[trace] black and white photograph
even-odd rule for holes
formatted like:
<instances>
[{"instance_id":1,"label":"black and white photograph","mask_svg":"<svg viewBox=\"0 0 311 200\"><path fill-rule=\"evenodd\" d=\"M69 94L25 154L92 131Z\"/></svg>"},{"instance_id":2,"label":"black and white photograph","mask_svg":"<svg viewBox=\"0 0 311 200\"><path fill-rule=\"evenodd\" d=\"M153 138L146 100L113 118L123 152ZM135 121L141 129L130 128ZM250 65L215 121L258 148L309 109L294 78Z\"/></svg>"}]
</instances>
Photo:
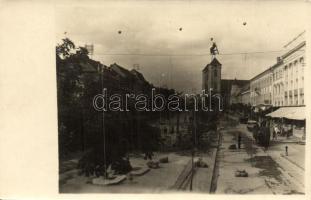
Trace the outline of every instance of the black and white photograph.
<instances>
[{"instance_id":1,"label":"black and white photograph","mask_svg":"<svg viewBox=\"0 0 311 200\"><path fill-rule=\"evenodd\" d=\"M305 116L304 77L306 48L304 12L298 12L302 5L294 3L283 4L277 3L262 4L238 2L232 4L220 2L187 1L143 2L132 1L127 4L108 2L92 6L84 5L56 8L56 50L59 162L59 193L147 193L180 192L223 194L304 194L306 120Z\"/></svg>"},{"instance_id":2,"label":"black and white photograph","mask_svg":"<svg viewBox=\"0 0 311 200\"><path fill-rule=\"evenodd\" d=\"M0 82L0 198L15 199L40 197L61 198L97 198L101 197L144 198L149 195L161 198L190 198L195 195L202 198L286 198L306 199L310 192L310 136L308 103L311 99L307 87L310 75L307 40L309 40L310 18L306 8L310 6L310 0L267 0L263 1L229 0L131 0L77 1L73 0L40 2L24 0L0 3Z\"/></svg>"}]
</instances>

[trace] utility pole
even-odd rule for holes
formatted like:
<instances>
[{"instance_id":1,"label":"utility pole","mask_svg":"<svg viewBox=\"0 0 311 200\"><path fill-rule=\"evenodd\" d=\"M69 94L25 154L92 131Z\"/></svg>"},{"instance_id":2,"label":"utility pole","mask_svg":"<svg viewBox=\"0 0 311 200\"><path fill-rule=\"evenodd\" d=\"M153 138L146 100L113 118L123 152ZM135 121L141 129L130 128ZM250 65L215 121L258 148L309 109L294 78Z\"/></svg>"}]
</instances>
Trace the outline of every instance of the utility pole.
<instances>
[{"instance_id":1,"label":"utility pole","mask_svg":"<svg viewBox=\"0 0 311 200\"><path fill-rule=\"evenodd\" d=\"M193 142L193 146L191 156L191 165L192 163L191 172L190 189L191 192L193 189L193 184L194 170L195 166L194 165L194 160L196 145L196 120L195 107L193 110L192 126L192 130Z\"/></svg>"},{"instance_id":2,"label":"utility pole","mask_svg":"<svg viewBox=\"0 0 311 200\"><path fill-rule=\"evenodd\" d=\"M108 178L107 177L107 173L106 156L106 141L105 124L105 112L103 108L102 119L102 128L103 140L104 156L103 154L104 158L104 166L105 172L104 179ZM102 90L102 94L105 95L104 82L104 68L103 67L99 68L100 70L100 75Z\"/></svg>"},{"instance_id":3,"label":"utility pole","mask_svg":"<svg viewBox=\"0 0 311 200\"><path fill-rule=\"evenodd\" d=\"M181 137L179 128L180 124L180 111L177 111L177 118L176 125L177 123L176 132L178 139L178 147L180 145L181 141Z\"/></svg>"}]
</instances>

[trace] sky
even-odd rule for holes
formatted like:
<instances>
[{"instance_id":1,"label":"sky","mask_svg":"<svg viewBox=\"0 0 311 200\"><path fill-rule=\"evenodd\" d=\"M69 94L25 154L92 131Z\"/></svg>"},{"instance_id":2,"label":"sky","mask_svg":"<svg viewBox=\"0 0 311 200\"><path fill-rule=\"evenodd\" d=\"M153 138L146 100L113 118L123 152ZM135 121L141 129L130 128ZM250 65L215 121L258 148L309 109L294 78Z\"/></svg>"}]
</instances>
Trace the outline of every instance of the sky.
<instances>
[{"instance_id":1,"label":"sky","mask_svg":"<svg viewBox=\"0 0 311 200\"><path fill-rule=\"evenodd\" d=\"M99 2L95 4L87 3L57 5L55 9L56 21L56 43L60 42L62 38L69 37L76 45L94 44L94 54L92 58L99 61L108 66L111 64L116 63L128 69L132 69L134 65L139 65L139 70L148 81L158 86L164 86L185 92L197 92L201 90L202 80L202 70L211 60L209 53L212 38L216 43L220 52L217 58L222 64L222 79L250 79L275 63L277 57L286 52L285 45L305 29L306 21L305 3L293 1L180 1L109 1Z\"/></svg>"}]
</instances>

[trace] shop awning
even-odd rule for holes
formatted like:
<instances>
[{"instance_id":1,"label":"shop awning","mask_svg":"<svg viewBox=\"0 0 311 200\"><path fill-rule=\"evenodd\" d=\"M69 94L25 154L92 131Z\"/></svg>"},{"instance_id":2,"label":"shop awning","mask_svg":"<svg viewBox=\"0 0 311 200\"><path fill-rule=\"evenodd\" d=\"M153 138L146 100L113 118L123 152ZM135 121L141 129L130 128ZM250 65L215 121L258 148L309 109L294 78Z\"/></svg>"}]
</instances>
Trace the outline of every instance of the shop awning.
<instances>
[{"instance_id":1,"label":"shop awning","mask_svg":"<svg viewBox=\"0 0 311 200\"><path fill-rule=\"evenodd\" d=\"M305 114L305 107L297 107L297 108L293 110L295 111L290 113L286 116L285 117L285 118L297 120L304 120L306 119Z\"/></svg>"},{"instance_id":2,"label":"shop awning","mask_svg":"<svg viewBox=\"0 0 311 200\"><path fill-rule=\"evenodd\" d=\"M298 120L304 120L305 118L305 107L282 107L277 110L266 115L267 116L274 118L284 118Z\"/></svg>"}]
</instances>

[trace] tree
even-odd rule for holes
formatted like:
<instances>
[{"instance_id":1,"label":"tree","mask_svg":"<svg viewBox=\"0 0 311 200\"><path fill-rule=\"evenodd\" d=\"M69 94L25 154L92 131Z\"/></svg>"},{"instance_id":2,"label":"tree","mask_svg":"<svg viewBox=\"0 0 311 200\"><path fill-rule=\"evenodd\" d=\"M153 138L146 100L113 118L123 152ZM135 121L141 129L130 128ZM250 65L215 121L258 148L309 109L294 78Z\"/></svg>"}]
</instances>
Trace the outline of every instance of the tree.
<instances>
[{"instance_id":1,"label":"tree","mask_svg":"<svg viewBox=\"0 0 311 200\"><path fill-rule=\"evenodd\" d=\"M60 156L64 156L67 152L75 150L79 148L79 142L77 135L80 135L81 131L81 127L77 126L77 124L81 124L81 114L82 110L81 101L83 94L84 87L81 79L82 73L82 69L80 65L80 62L87 59L87 52L83 48L81 51L81 47L77 49L74 43L70 39L66 38L62 40L62 43L56 46L56 59L57 81L57 89L58 113L59 141L60 139L59 150Z\"/></svg>"},{"instance_id":2,"label":"tree","mask_svg":"<svg viewBox=\"0 0 311 200\"><path fill-rule=\"evenodd\" d=\"M72 50L76 49L75 48L75 45L70 39L66 38L61 40L64 42L62 44L58 44L56 47L56 55L59 57L64 59L70 57L72 54Z\"/></svg>"}]
</instances>

